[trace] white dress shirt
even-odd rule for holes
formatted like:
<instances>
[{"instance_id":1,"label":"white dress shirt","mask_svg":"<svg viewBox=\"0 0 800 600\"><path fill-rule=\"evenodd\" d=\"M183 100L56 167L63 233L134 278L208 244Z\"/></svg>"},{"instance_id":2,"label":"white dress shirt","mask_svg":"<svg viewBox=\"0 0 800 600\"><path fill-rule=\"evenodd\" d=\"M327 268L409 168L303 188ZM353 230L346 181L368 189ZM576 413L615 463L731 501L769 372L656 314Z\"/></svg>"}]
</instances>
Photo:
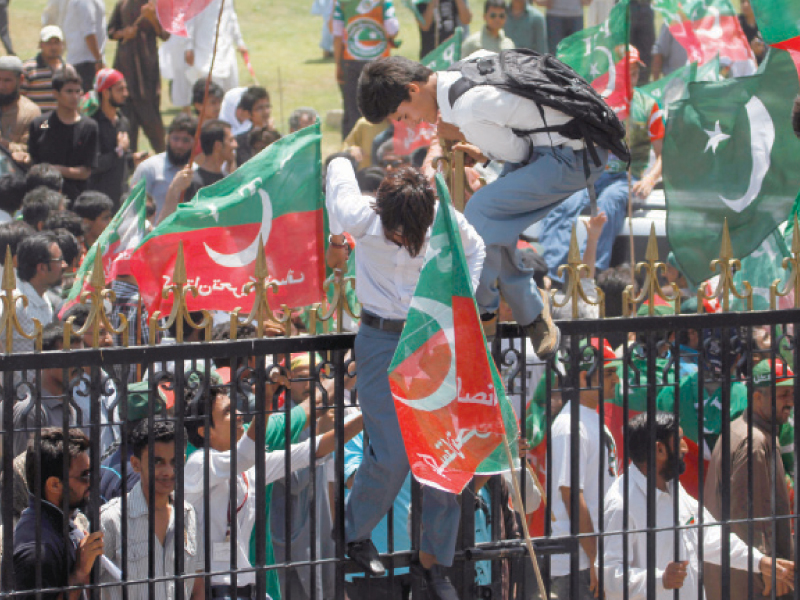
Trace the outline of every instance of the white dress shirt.
<instances>
[{"instance_id":1,"label":"white dress shirt","mask_svg":"<svg viewBox=\"0 0 800 600\"><path fill-rule=\"evenodd\" d=\"M371 205L373 198L362 195L358 187L351 162L344 158L336 158L329 165L327 175L326 199L331 233L335 235L347 232L356 240L356 294L364 309L377 316L388 319L405 319L425 260L425 256L430 238L431 228L427 231L425 245L419 255L412 258L407 251L386 239L380 218ZM485 245L479 235L460 213L455 212L471 280L473 293L477 286L485 255Z\"/></svg>"},{"instance_id":2,"label":"white dress shirt","mask_svg":"<svg viewBox=\"0 0 800 600\"><path fill-rule=\"evenodd\" d=\"M23 306L22 301L18 300L16 304L16 313L20 326L25 333L32 335L34 331L33 319L39 320L43 328L54 320L53 306L47 296L41 296L30 283L17 278L17 290L28 299L27 307ZM14 327L13 334L13 353L34 352L34 340L24 338ZM5 334L0 336L0 352L5 352ZM0 304L0 316L3 312L3 308Z\"/></svg>"},{"instance_id":3,"label":"white dress shirt","mask_svg":"<svg viewBox=\"0 0 800 600\"><path fill-rule=\"evenodd\" d=\"M600 509L600 502L616 477L607 442L610 436L601 424L598 411L580 405L578 430L579 436L579 470L577 478L578 490L571 490L571 494L582 490L595 532L599 531ZM551 430L553 476L553 494L552 505L553 515L552 532L553 536L571 536L571 522L559 488L572 486L570 454L571 446L571 402L566 402L553 423ZM570 574L570 556L561 554L551 556L551 573L554 577ZM589 569L589 558L579 545L579 570ZM603 489L599 485L598 474L601 470L604 474Z\"/></svg>"},{"instance_id":4,"label":"white dress shirt","mask_svg":"<svg viewBox=\"0 0 800 600\"><path fill-rule=\"evenodd\" d=\"M149 510L139 481L127 495L127 517L128 521L127 536L124 540L127 551L127 564L124 569L128 581L147 580L149 575ZM122 513L121 498L115 498L101 508L100 520L104 538L103 554L122 570ZM184 554L184 574L190 574L203 570L201 548L197 542L197 526L194 508L186 501L184 505L184 530L179 539L183 540ZM154 556L154 577L161 578L172 576L175 572L175 513L174 506L169 518L163 546L157 538L153 539L152 549ZM155 583L155 598L171 600L175 597L175 579ZM127 586L129 600L147 600L149 596L147 583L134 586ZM122 587L104 587L102 593L103 600L122 600ZM196 580L188 577L184 581L184 598L189 599ZM116 581L102 568L101 577L103 584Z\"/></svg>"},{"instance_id":5,"label":"white dress shirt","mask_svg":"<svg viewBox=\"0 0 800 600\"><path fill-rule=\"evenodd\" d=\"M669 484L670 492L665 492L656 488L656 529L699 524L699 508L696 500L690 496L677 481ZM630 600L645 600L647 593L647 535L643 532L628 534L628 591ZM688 561L687 572L679 597L694 600L698 598L699 579L697 569L699 561L698 551L700 542L697 527L679 529L679 543L678 556L680 561ZM603 560L605 593L608 600L623 597L623 535L606 536ZM635 465L629 464L628 530L645 530L647 526L647 479ZM663 576L667 565L675 560L674 533L670 528L656 533L656 555L654 576L656 580L656 599L671 600L675 591L663 589ZM624 510L624 480L627 475L621 475L605 495L605 532L622 530ZM721 565L721 526L712 526L703 528L703 560ZM746 570L748 566L748 546L734 534L730 534L730 568ZM764 555L754 547L752 567L755 573L759 573L759 562ZM678 497L678 523L674 519L673 495L677 487ZM716 522L708 511L703 510L703 524ZM600 560L598 556L597 564L599 569Z\"/></svg>"},{"instance_id":6,"label":"white dress shirt","mask_svg":"<svg viewBox=\"0 0 800 600\"><path fill-rule=\"evenodd\" d=\"M199 532L198 543L204 548L203 532L206 507L210 510L210 527L211 571L230 571L230 544L225 541L228 525L232 456L230 451L222 452L211 449L209 453L209 490L204 490L205 450L200 448L188 458L185 467L185 500L193 505L196 512ZM256 520L256 471L256 444L247 434L237 443L236 468L239 474L235 476L237 505L230 508L231 528L237 527L236 569L250 569L249 555L251 534ZM285 450L266 452L265 464L265 484L270 483L284 477ZM291 471L307 467L310 461L311 439L291 446ZM255 573L251 571L237 574L237 587L256 583ZM212 585L231 585L231 575L226 574L212 577ZM317 448L319 436L313 447Z\"/></svg>"},{"instance_id":7,"label":"white dress shirt","mask_svg":"<svg viewBox=\"0 0 800 600\"><path fill-rule=\"evenodd\" d=\"M448 97L450 86L462 76L459 72L441 71L437 73L437 99L442 121L458 126L468 142L478 147L484 155L490 159L515 163L525 162L530 156L532 146L549 146L566 145L575 149L583 149L584 143L579 140L572 140L556 133L540 133L522 137L515 134L512 129L529 130L567 123L572 118L549 107L543 107L546 123L542 119L538 105L533 101L489 85L477 86L464 93L451 107ZM494 56L490 51L480 50L467 57Z\"/></svg>"}]
</instances>

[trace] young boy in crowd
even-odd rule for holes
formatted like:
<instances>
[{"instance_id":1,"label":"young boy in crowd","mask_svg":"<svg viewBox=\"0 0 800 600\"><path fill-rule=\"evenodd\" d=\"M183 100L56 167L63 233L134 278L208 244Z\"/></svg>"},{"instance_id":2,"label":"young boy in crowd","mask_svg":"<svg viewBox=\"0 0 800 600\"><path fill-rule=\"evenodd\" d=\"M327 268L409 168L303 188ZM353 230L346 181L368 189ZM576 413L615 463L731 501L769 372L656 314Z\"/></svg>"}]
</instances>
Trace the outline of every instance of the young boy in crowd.
<instances>
[{"instance_id":1,"label":"young boy in crowd","mask_svg":"<svg viewBox=\"0 0 800 600\"><path fill-rule=\"evenodd\" d=\"M89 250L108 225L113 215L114 206L112 201L105 193L94 191L87 191L81 193L76 199L72 207L72 211L82 218L84 229L84 241L86 249Z\"/></svg>"},{"instance_id":2,"label":"young boy in crowd","mask_svg":"<svg viewBox=\"0 0 800 600\"><path fill-rule=\"evenodd\" d=\"M229 571L231 562L231 553L235 552L238 570L236 589L232 588L230 573L212 576L211 589L213 598L254 598L256 578L254 571L240 572L252 566L249 559L250 539L256 518L256 438L257 428L254 423L245 431L241 416L232 404L224 388L212 385L208 388L200 387L191 396L186 426L189 440L198 450L187 459L184 471L184 486L186 502L194 506L199 524L203 523L207 506L209 510L210 529L204 533L209 536L210 556L206 559L213 571ZM337 443L334 430L312 439L291 446L290 467L293 471L309 466L312 441L318 459L334 451ZM264 470L266 483L278 480L284 475L286 457L283 449L265 453ZM355 436L362 428L361 414L344 424L345 442ZM236 506L230 506L230 485L236 486ZM231 535L235 525L237 548L231 548ZM235 474L232 449L236 445ZM206 469L209 477L208 487L204 486ZM208 446L208 465L206 466L206 442Z\"/></svg>"},{"instance_id":3,"label":"young boy in crowd","mask_svg":"<svg viewBox=\"0 0 800 600\"><path fill-rule=\"evenodd\" d=\"M515 318L529 336L536 354L543 360L553 356L558 347L560 333L550 317L548 295L542 294L532 280L531 271L520 266L516 245L520 234L570 195L592 183L603 172L608 152L597 146L598 165L588 154L583 140L567 138L556 131L529 133L536 129L557 127L573 120L568 115L491 85L463 86L466 81L459 70L437 72L403 57L394 56L370 62L363 70L358 83L358 104L365 118L375 124L387 118L416 125L420 122L436 123L440 138L456 141L455 148L462 150L477 161L500 160L506 163L500 178L479 190L471 197L464 214L486 244L486 255L476 297L488 335L496 322L501 290L511 307ZM491 52L478 51L467 60L495 57Z\"/></svg>"}]
</instances>

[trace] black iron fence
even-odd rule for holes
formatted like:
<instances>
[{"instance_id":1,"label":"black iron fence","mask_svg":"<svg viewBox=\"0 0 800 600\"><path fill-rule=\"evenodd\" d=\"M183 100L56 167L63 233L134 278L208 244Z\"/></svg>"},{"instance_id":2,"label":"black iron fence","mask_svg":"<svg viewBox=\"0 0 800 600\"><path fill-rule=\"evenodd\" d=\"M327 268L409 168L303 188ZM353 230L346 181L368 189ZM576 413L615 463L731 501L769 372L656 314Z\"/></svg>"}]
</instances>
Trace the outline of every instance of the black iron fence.
<instances>
[{"instance_id":1,"label":"black iron fence","mask_svg":"<svg viewBox=\"0 0 800 600\"><path fill-rule=\"evenodd\" d=\"M226 586L251 597L388 598L425 595L406 571L420 541L420 488L411 481L376 535L389 575L367 579L346 556L343 533L346 492L360 452L369 451L368 438L347 442L357 401L357 357L352 357L353 333L314 336L16 354L2 356L2 537L1 598L49 597L81 590L92 598L190 598L202 588L209 599ZM530 474L521 491L548 594L569 598L588 571L587 553L596 555L596 583L607 598L662 597L760 597L771 568L751 559L758 552L791 560L797 552L797 498L793 495L798 437L792 426L795 387L787 397L782 383L795 380L780 369L800 364L794 333L800 310L563 321L564 349L557 361L541 365L513 325L501 325L491 348L527 432ZM539 592L521 535L520 514L512 510L506 478L477 478L461 496L462 519L454 565L449 571L461 598L532 598ZM60 453L60 470L50 477L54 440L47 424L63 431L76 426L88 436L87 463ZM87 532L105 531L107 563L98 560L84 578L75 576L81 564L72 520ZM680 491L671 480L681 446L675 435L664 437L657 411L669 412L682 427L688 450ZM618 365L591 339L623 336ZM249 425L245 433L224 413L225 397ZM126 376L135 369L142 373L146 391L131 389ZM648 415L644 435L628 422L640 413ZM676 570L683 575L681 592L667 591ZM309 438L322 440L317 448L292 446ZM169 422L166 447L155 435ZM591 528L572 515L589 514Z\"/></svg>"}]
</instances>

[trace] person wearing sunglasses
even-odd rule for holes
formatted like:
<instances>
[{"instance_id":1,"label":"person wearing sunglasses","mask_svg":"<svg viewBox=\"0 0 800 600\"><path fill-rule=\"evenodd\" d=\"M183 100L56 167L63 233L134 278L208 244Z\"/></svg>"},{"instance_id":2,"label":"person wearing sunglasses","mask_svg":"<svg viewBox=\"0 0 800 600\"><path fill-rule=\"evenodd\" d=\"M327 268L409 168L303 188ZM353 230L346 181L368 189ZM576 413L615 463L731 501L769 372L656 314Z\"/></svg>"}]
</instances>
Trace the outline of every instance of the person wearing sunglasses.
<instances>
[{"instance_id":1,"label":"person wearing sunglasses","mask_svg":"<svg viewBox=\"0 0 800 600\"><path fill-rule=\"evenodd\" d=\"M507 9L504 0L486 0L483 15L485 24L480 30L468 36L463 42L461 56L465 57L481 49L497 52L507 49L515 49L514 41L507 37L504 31L507 15Z\"/></svg>"}]
</instances>

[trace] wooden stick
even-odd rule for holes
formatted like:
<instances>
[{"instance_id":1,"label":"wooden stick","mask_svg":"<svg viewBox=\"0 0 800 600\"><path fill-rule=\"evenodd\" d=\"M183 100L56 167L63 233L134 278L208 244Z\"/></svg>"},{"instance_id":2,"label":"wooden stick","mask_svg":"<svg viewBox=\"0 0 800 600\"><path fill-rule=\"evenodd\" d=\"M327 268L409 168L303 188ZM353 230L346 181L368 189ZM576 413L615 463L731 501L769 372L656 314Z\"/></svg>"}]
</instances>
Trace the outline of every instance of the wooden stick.
<instances>
[{"instance_id":1,"label":"wooden stick","mask_svg":"<svg viewBox=\"0 0 800 600\"><path fill-rule=\"evenodd\" d=\"M526 546L531 560L539 588L541 597L546 600L546 590L534 550L527 523L525 516L526 515L522 499L519 485L513 465L513 457L507 436L503 434L503 443L512 477L512 498L515 505L515 510L520 514Z\"/></svg>"}]
</instances>

